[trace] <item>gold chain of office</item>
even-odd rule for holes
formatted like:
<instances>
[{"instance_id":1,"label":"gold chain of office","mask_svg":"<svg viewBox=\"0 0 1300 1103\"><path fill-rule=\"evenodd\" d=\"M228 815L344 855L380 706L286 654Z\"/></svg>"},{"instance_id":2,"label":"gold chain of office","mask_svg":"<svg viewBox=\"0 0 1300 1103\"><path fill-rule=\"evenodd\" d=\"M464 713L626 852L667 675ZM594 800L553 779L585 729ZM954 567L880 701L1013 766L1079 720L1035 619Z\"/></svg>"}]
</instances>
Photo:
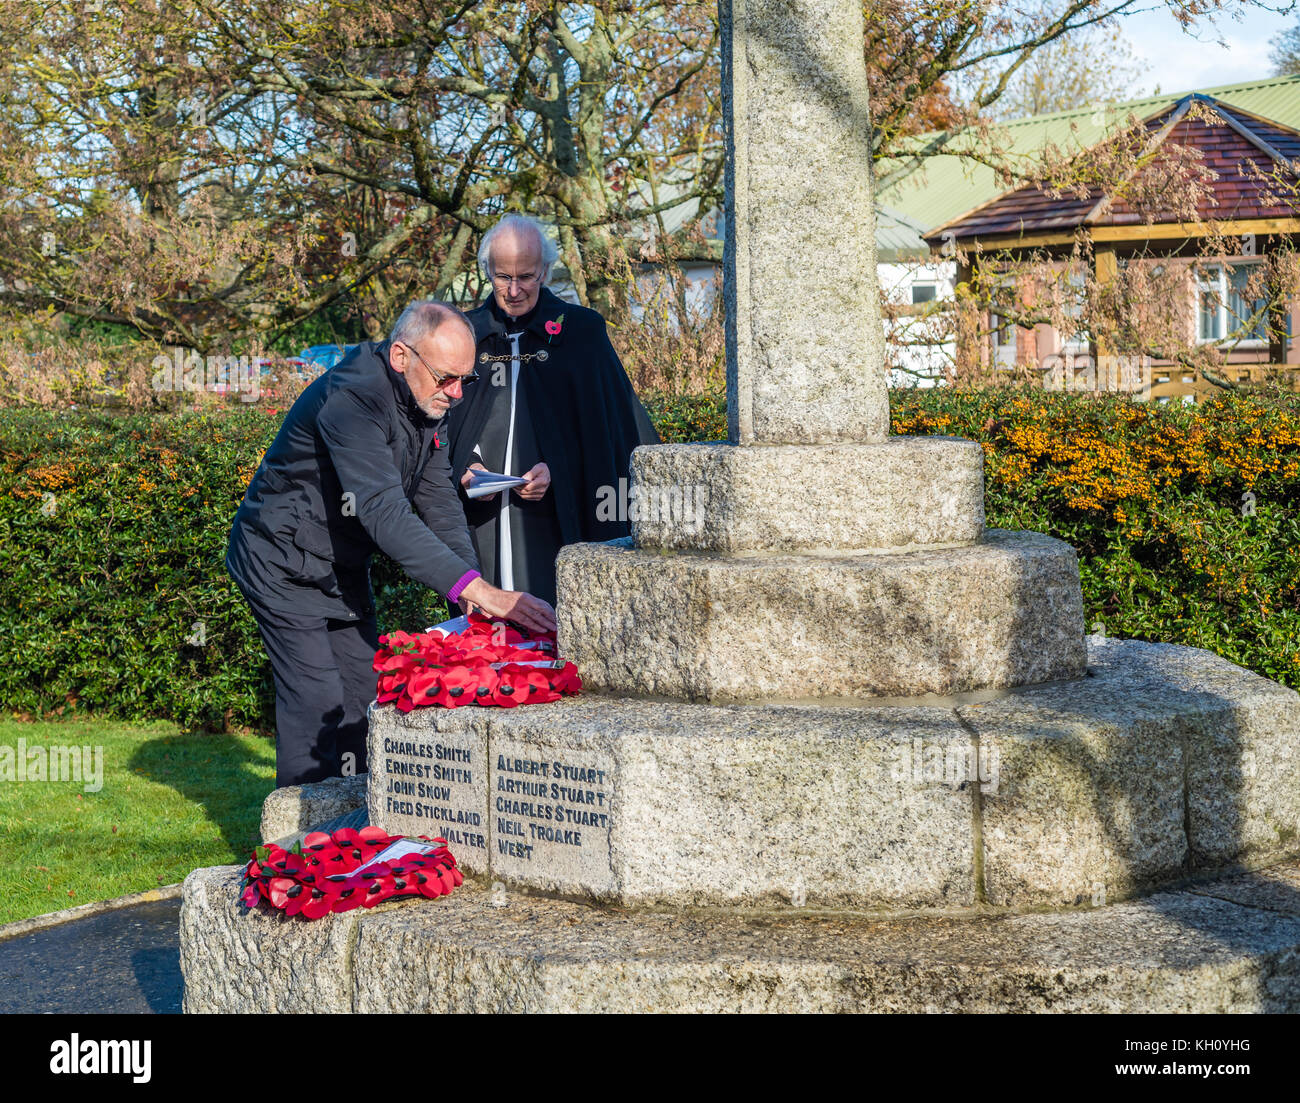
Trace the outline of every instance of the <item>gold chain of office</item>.
<instances>
[{"instance_id":1,"label":"gold chain of office","mask_svg":"<svg viewBox=\"0 0 1300 1103\"><path fill-rule=\"evenodd\" d=\"M516 355L512 354L492 355L481 353L479 357L479 363L502 362L511 361L517 359L524 363L536 358L540 363L549 360L549 352L545 349L541 349L534 352Z\"/></svg>"}]
</instances>

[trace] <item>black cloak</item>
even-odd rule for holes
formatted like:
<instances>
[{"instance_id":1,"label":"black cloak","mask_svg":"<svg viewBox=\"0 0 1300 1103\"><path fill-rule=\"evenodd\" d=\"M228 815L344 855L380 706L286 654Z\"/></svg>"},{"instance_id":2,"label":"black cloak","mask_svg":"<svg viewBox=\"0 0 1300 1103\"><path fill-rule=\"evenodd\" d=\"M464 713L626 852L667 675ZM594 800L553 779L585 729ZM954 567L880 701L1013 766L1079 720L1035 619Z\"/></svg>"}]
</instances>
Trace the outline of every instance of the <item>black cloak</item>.
<instances>
[{"instance_id":1,"label":"black cloak","mask_svg":"<svg viewBox=\"0 0 1300 1103\"><path fill-rule=\"evenodd\" d=\"M551 486L540 502L527 502L510 492L516 546L522 530L524 548L514 547L515 588L555 602L555 555L565 543L609 541L630 534L626 508L610 509L610 495L625 502L630 455L636 445L661 443L608 338L605 320L595 311L562 300L543 287L536 308L520 320L510 320L491 299L467 314L477 336L476 369L481 381L465 389L465 399L451 409L446 423L455 486L473 461L474 446L503 438L502 419L508 422L511 345L506 333L522 331L512 470L506 474L522 474L540 460L550 468ZM460 491L483 576L494 585L501 585L497 532L501 498L470 500ZM494 471L493 456L483 455L484 465Z\"/></svg>"}]
</instances>

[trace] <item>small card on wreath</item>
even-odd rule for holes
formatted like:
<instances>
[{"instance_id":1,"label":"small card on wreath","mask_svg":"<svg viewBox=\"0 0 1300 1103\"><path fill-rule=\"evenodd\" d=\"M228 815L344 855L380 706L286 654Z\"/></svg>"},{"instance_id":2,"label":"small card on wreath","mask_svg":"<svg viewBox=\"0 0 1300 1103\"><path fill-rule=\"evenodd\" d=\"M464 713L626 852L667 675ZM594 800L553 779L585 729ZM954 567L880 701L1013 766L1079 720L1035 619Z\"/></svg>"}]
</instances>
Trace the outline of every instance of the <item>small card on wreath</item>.
<instances>
[{"instance_id":1,"label":"small card on wreath","mask_svg":"<svg viewBox=\"0 0 1300 1103\"><path fill-rule=\"evenodd\" d=\"M421 857L432 855L438 850L444 848L445 844L406 836L399 838L362 865L350 872L349 881L365 879L360 876L368 871L373 872L374 868L380 864L396 864L402 859L413 855Z\"/></svg>"}]
</instances>

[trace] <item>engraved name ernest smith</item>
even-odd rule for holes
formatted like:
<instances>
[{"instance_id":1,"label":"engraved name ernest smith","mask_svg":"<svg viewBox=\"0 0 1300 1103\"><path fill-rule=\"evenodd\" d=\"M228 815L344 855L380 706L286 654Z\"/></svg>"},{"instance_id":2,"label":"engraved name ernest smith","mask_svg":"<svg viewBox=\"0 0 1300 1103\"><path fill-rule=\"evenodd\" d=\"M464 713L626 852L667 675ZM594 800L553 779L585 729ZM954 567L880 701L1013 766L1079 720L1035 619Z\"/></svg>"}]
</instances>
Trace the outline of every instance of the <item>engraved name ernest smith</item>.
<instances>
[{"instance_id":1,"label":"engraved name ernest smith","mask_svg":"<svg viewBox=\"0 0 1300 1103\"><path fill-rule=\"evenodd\" d=\"M383 753L405 757L384 758L388 779L385 809L389 812L434 821L440 825L439 832L450 844L486 851L487 843L484 834L482 813L449 806L453 796L452 786L474 786L474 752L470 749L435 743L407 742L384 738Z\"/></svg>"},{"instance_id":2,"label":"engraved name ernest smith","mask_svg":"<svg viewBox=\"0 0 1300 1103\"><path fill-rule=\"evenodd\" d=\"M496 779L494 805L497 827L497 847L500 854L532 861L535 843L553 843L577 847L584 846L582 828L607 830L609 825L607 771L596 767L573 765L556 760L541 761L498 754L496 760Z\"/></svg>"}]
</instances>

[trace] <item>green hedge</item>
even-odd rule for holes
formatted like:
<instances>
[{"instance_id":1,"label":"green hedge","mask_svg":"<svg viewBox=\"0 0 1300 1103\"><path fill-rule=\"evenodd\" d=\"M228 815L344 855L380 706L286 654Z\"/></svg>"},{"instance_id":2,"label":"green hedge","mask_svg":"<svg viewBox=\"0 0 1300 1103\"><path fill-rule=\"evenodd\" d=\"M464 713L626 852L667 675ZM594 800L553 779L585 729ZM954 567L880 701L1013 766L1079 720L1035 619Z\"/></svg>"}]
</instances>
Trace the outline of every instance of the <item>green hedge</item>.
<instances>
[{"instance_id":1,"label":"green hedge","mask_svg":"<svg viewBox=\"0 0 1300 1103\"><path fill-rule=\"evenodd\" d=\"M273 700L269 672L252 619L223 569L224 548L233 511L280 419L260 409L234 409L206 414L114 417L89 411L0 410L0 705L16 714L55 715L71 711L168 720L210 729L272 726ZM1300 411L1295 400L1230 397L1198 407L1156 407L1109 399L1011 391L963 392L943 390L894 393L894 432L959 435L985 447L987 524L1048 532L1078 547L1089 626L1100 619L1108 634L1201 646L1294 687L1300 685ZM381 627L419 628L443 615L442 602L381 559L373 570ZM725 435L725 400L716 396L647 401L664 440L716 439Z\"/></svg>"},{"instance_id":2,"label":"green hedge","mask_svg":"<svg viewBox=\"0 0 1300 1103\"><path fill-rule=\"evenodd\" d=\"M126 416L22 409L0 411L0 703L12 712L44 715L86 711L121 717L167 719L211 730L273 726L274 687L253 619L224 570L225 541L238 503L281 419L258 408L187 416ZM444 617L445 605L438 596L411 582L390 562L379 556L371 573L381 627L420 627Z\"/></svg>"},{"instance_id":3,"label":"green hedge","mask_svg":"<svg viewBox=\"0 0 1300 1103\"><path fill-rule=\"evenodd\" d=\"M1226 394L1200 406L1154 405L1118 397L1003 390L965 392L946 389L897 392L892 397L892 428L895 433L951 434L981 442L985 452L987 526L1042 531L1076 547L1089 629L1099 622L1107 635L1189 645L1206 649L1290 686L1300 689L1300 397Z\"/></svg>"},{"instance_id":4,"label":"green hedge","mask_svg":"<svg viewBox=\"0 0 1300 1103\"><path fill-rule=\"evenodd\" d=\"M727 416L725 392L701 396L648 396L644 403L664 443L719 440L727 438Z\"/></svg>"}]
</instances>

